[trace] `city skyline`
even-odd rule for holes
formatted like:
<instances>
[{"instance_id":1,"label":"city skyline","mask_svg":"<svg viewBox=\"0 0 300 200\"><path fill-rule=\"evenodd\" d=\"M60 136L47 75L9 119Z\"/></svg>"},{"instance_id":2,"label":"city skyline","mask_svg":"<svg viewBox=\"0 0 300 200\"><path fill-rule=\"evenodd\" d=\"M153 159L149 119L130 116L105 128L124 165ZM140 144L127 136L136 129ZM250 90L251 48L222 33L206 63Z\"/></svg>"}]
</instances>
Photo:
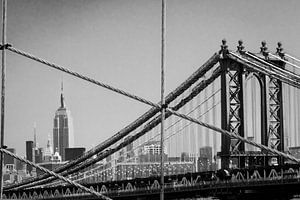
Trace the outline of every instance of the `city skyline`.
<instances>
[{"instance_id":1,"label":"city skyline","mask_svg":"<svg viewBox=\"0 0 300 200\"><path fill-rule=\"evenodd\" d=\"M154 102L158 102L160 93L160 1L91 1L87 3L82 1L13 1L8 1L8 42L16 47L29 52L53 62L64 66L148 99ZM61 77L64 76L65 88L65 94L74 119L75 146L83 146L88 149L98 144L111 136L145 112L149 107L72 77L48 69L40 64L7 52L7 91L5 137L5 144L16 149L19 154L24 155L25 149L24 141L33 139L33 125L36 121L37 143L46 147L47 137L52 132L53 120L53 113L57 108L57 99ZM269 1L232 1L228 2L210 1L167 1L167 60L166 75L167 91L171 91L192 73L215 52L219 50L222 38L226 38L230 49L236 50L237 39L243 39L247 50L259 51L261 40L267 40L269 49L275 51L276 43L282 41L284 49L296 55L300 52L299 23L298 1L290 1L290 5L279 1L272 1L272 9ZM277 25L269 25L271 20Z\"/></svg>"}]
</instances>

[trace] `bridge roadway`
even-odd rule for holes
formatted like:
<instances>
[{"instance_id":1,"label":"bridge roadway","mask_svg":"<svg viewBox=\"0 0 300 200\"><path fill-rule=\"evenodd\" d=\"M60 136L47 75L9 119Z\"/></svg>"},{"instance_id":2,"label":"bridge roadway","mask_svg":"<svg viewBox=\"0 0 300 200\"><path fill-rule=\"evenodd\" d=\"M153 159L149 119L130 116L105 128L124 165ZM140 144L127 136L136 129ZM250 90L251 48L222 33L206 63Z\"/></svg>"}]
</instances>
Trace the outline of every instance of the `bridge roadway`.
<instances>
[{"instance_id":1,"label":"bridge roadway","mask_svg":"<svg viewBox=\"0 0 300 200\"><path fill-rule=\"evenodd\" d=\"M240 169L212 171L165 176L165 199L191 198L204 197L214 197L220 199L241 199L245 200L250 199L290 199L296 195L300 195L300 172L299 174L300 165L285 165L283 166L261 167ZM92 188L114 199L159 199L160 189L159 181L161 177L149 177L136 179L85 184L87 187ZM42 188L42 187L20 191L5 191L4 197L10 199L16 198L21 199L80 199L85 200L97 198L70 186L66 185L49 188Z\"/></svg>"}]
</instances>

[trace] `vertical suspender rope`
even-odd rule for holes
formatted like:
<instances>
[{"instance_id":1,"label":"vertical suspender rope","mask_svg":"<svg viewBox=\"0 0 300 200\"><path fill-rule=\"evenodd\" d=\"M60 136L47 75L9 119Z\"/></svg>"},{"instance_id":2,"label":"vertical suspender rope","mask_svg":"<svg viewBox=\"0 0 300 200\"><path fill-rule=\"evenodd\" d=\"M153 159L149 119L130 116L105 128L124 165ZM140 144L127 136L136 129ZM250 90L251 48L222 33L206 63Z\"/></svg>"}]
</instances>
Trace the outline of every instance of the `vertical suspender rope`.
<instances>
[{"instance_id":1,"label":"vertical suspender rope","mask_svg":"<svg viewBox=\"0 0 300 200\"><path fill-rule=\"evenodd\" d=\"M6 61L6 52L4 47L2 50L2 70L1 68L2 74L2 78L1 97L1 138L0 147L3 148L4 144L4 129L5 105L5 79L6 65L5 67ZM6 0L2 0L2 45L5 45L6 43L6 19L7 17L6 12L7 4ZM1 151L0 156L0 199L2 199L3 191L3 175L4 155Z\"/></svg>"},{"instance_id":2,"label":"vertical suspender rope","mask_svg":"<svg viewBox=\"0 0 300 200\"><path fill-rule=\"evenodd\" d=\"M161 27L161 105L162 103L161 110L161 157L161 185L160 200L164 200L164 131L165 111L166 111L165 104L165 99L164 95L165 85L165 74L164 70L165 66L165 38L166 32L165 34L166 23L165 25L166 18L165 13L166 15L166 9L165 0L162 0L162 4Z\"/></svg>"}]
</instances>

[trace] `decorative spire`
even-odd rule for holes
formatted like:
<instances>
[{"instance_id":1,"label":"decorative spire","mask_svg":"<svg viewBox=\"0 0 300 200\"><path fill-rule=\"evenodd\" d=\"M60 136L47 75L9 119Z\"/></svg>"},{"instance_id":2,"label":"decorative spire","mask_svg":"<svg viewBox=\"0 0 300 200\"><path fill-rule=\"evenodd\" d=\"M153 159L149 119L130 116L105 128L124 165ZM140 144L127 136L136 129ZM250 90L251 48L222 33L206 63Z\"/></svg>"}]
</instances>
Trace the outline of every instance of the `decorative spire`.
<instances>
[{"instance_id":1,"label":"decorative spire","mask_svg":"<svg viewBox=\"0 0 300 200\"><path fill-rule=\"evenodd\" d=\"M37 148L37 144L36 135L36 122L34 122L34 147Z\"/></svg>"},{"instance_id":2,"label":"decorative spire","mask_svg":"<svg viewBox=\"0 0 300 200\"><path fill-rule=\"evenodd\" d=\"M50 135L48 135L47 146L47 148L50 148L51 146L51 142Z\"/></svg>"},{"instance_id":3,"label":"decorative spire","mask_svg":"<svg viewBox=\"0 0 300 200\"><path fill-rule=\"evenodd\" d=\"M60 98L61 102L61 108L65 108L64 98L63 91L63 81L62 79L61 86L61 100Z\"/></svg>"},{"instance_id":4,"label":"decorative spire","mask_svg":"<svg viewBox=\"0 0 300 200\"><path fill-rule=\"evenodd\" d=\"M263 46L260 47L261 51L260 53L263 53L261 54L267 58L268 58L268 53L269 55L267 44L266 46L266 41L265 40L261 42L261 45Z\"/></svg>"},{"instance_id":5,"label":"decorative spire","mask_svg":"<svg viewBox=\"0 0 300 200\"><path fill-rule=\"evenodd\" d=\"M282 59L284 56L284 51L283 53L282 43L280 42L277 43L278 47L276 49L276 54L278 54Z\"/></svg>"},{"instance_id":6,"label":"decorative spire","mask_svg":"<svg viewBox=\"0 0 300 200\"><path fill-rule=\"evenodd\" d=\"M238 41L237 52L241 53L239 54L244 54L245 52L244 48L245 48L243 45L243 41L241 40Z\"/></svg>"},{"instance_id":7,"label":"decorative spire","mask_svg":"<svg viewBox=\"0 0 300 200\"><path fill-rule=\"evenodd\" d=\"M228 52L228 47L226 39L224 39L222 40L221 51L220 49L219 53L222 59L223 58L224 58Z\"/></svg>"}]
</instances>

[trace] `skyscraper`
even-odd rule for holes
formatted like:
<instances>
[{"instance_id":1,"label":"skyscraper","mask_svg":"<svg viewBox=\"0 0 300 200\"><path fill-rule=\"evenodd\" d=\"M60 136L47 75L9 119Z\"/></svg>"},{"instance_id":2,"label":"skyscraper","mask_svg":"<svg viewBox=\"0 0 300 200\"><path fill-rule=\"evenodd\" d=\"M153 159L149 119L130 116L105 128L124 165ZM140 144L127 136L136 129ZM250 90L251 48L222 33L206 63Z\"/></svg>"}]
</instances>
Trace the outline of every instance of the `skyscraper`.
<instances>
[{"instance_id":1,"label":"skyscraper","mask_svg":"<svg viewBox=\"0 0 300 200\"><path fill-rule=\"evenodd\" d=\"M35 157L34 152L34 141L26 141L26 159L32 162L36 162L34 160ZM30 174L32 172L33 168L32 166L28 165L27 166L27 170Z\"/></svg>"},{"instance_id":2,"label":"skyscraper","mask_svg":"<svg viewBox=\"0 0 300 200\"><path fill-rule=\"evenodd\" d=\"M62 158L63 162L65 159L65 148L73 147L74 144L73 127L72 119L70 111L66 108L64 100L63 89L63 85L62 83L61 92L60 102L60 106L58 109L55 114L54 120L53 137L53 152L58 152Z\"/></svg>"}]
</instances>

